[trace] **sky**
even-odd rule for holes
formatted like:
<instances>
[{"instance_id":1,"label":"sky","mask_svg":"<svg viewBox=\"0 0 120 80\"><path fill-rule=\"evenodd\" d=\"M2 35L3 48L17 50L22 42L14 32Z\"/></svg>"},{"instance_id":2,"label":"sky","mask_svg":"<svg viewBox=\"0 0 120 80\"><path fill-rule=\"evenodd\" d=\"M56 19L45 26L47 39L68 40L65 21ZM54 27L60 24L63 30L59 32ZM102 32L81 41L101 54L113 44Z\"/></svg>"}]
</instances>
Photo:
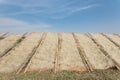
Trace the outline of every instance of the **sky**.
<instances>
[{"instance_id":1,"label":"sky","mask_svg":"<svg viewBox=\"0 0 120 80\"><path fill-rule=\"evenodd\" d=\"M0 0L0 33L5 32L21 33L26 32L31 32L35 31L40 32L46 31L55 32L68 32L87 33L97 33L101 32L108 33L116 33L120 34L120 0Z\"/></svg>"}]
</instances>

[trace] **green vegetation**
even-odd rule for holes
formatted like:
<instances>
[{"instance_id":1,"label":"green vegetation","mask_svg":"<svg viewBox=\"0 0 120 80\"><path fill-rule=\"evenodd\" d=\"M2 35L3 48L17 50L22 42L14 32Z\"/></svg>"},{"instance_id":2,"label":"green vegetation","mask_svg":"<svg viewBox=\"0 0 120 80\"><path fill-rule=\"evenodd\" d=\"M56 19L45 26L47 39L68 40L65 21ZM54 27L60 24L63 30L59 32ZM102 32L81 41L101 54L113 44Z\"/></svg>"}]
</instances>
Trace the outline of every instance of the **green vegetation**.
<instances>
[{"instance_id":1,"label":"green vegetation","mask_svg":"<svg viewBox=\"0 0 120 80\"><path fill-rule=\"evenodd\" d=\"M97 70L92 72L78 72L68 71L64 71L56 73L56 74L50 71L40 72L41 73L35 72L31 72L16 74L0 74L0 80L120 80L120 71L111 69L107 70L103 70L105 71L101 70Z\"/></svg>"}]
</instances>

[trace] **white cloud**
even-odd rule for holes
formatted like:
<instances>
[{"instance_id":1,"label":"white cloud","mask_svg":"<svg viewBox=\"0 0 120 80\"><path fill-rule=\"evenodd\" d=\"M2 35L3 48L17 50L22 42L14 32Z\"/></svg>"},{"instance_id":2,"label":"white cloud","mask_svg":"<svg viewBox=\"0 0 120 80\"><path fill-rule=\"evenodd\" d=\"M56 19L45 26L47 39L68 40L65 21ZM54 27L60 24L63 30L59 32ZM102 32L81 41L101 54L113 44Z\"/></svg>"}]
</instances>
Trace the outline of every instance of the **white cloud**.
<instances>
[{"instance_id":1,"label":"white cloud","mask_svg":"<svg viewBox=\"0 0 120 80\"><path fill-rule=\"evenodd\" d=\"M10 18L0 18L0 32L24 32L35 31L40 31L48 29L51 27L53 26L43 23L33 24L31 24L31 23L19 20ZM2 30L3 31L1 31L1 30Z\"/></svg>"}]
</instances>

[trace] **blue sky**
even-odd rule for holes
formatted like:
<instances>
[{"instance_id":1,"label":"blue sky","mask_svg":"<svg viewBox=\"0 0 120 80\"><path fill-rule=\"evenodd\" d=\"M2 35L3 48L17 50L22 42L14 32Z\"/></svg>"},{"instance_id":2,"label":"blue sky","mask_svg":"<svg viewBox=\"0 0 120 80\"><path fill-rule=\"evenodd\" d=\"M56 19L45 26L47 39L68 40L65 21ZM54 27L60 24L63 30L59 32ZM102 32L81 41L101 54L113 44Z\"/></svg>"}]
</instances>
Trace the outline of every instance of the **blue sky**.
<instances>
[{"instance_id":1,"label":"blue sky","mask_svg":"<svg viewBox=\"0 0 120 80\"><path fill-rule=\"evenodd\" d=\"M102 32L109 33L120 33L120 0L0 0L0 32L17 32L15 33L28 32L36 31L40 32L42 31L61 32L72 32L85 33L89 32L94 33Z\"/></svg>"}]
</instances>

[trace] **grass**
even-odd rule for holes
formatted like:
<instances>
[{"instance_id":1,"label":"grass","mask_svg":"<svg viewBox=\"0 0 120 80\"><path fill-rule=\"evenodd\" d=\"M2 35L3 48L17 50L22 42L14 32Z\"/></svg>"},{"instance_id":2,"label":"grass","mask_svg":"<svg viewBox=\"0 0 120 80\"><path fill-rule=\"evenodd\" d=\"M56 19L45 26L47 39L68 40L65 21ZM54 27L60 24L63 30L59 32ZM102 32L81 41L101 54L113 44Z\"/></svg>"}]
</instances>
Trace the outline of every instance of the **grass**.
<instances>
[{"instance_id":1,"label":"grass","mask_svg":"<svg viewBox=\"0 0 120 80\"><path fill-rule=\"evenodd\" d=\"M105 71L101 70L97 70L92 72L78 72L68 71L64 71L56 73L56 74L50 71L40 72L41 73L35 72L31 72L16 74L0 74L0 80L120 80L120 71L114 69L111 69L107 70L103 70Z\"/></svg>"}]
</instances>

